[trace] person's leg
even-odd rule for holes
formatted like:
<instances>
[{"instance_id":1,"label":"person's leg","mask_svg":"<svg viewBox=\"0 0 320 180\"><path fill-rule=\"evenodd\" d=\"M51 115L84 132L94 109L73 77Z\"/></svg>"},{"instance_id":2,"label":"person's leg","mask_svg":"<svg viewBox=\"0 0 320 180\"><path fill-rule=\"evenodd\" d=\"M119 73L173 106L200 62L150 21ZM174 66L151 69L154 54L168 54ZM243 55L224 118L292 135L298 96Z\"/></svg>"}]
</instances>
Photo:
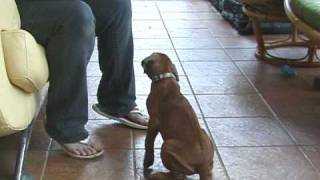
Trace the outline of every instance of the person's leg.
<instances>
[{"instance_id":1,"label":"person's leg","mask_svg":"<svg viewBox=\"0 0 320 180\"><path fill-rule=\"evenodd\" d=\"M133 65L133 44L131 22L131 5L130 0L97 0L93 1L89 0L85 0L91 7L96 17L96 32L98 39L99 61L102 77L99 86L97 96L99 103L109 110L109 112L115 115L126 115L135 105L135 83Z\"/></svg>"},{"instance_id":2,"label":"person's leg","mask_svg":"<svg viewBox=\"0 0 320 180\"><path fill-rule=\"evenodd\" d=\"M50 137L62 144L75 143L88 137L88 133L85 129L85 125L88 120L88 104L86 74L86 67L92 53L94 47L95 33L95 19L90 8L85 2L77 1L50 1L40 2L42 1L27 2L19 5L19 9L22 22L22 28L30 32L35 37L37 41L45 47L46 51L49 68L49 88L48 93L46 129ZM93 152L92 148L85 148L84 151L80 148L78 154L89 154Z\"/></svg>"},{"instance_id":3,"label":"person's leg","mask_svg":"<svg viewBox=\"0 0 320 180\"><path fill-rule=\"evenodd\" d=\"M98 112L102 112L109 114L114 117L125 117L131 121L139 125L143 128L145 128L147 124L146 118L138 113L130 113L136 106L135 83L133 63L133 47L132 24L132 19L131 0L97 0L93 1L89 0L84 0L90 5L96 18L96 32L98 39L99 60L100 68L102 72L102 77L99 84L97 96L99 104L95 108L96 112L99 105ZM130 126L134 128L138 126Z\"/></svg>"}]
</instances>

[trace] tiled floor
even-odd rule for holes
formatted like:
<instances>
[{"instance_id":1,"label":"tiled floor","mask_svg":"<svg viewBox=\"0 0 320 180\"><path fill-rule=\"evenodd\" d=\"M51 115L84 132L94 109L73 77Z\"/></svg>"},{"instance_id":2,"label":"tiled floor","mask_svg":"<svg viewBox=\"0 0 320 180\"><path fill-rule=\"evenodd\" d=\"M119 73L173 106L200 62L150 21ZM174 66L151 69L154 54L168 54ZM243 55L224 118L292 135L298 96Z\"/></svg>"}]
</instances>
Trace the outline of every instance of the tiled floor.
<instances>
[{"instance_id":1,"label":"tiled floor","mask_svg":"<svg viewBox=\"0 0 320 180\"><path fill-rule=\"evenodd\" d=\"M140 60L154 51L159 51L168 54L175 63L180 74L182 91L192 104L204 129L211 134L216 144L215 165L214 170L215 180L313 180L320 179L320 93L312 88L312 78L320 73L318 69L297 69L297 76L291 79L282 78L280 67L268 65L258 61L253 55L256 44L253 36L239 36L235 30L230 27L207 1L203 0L159 1L143 1L133 0L133 19L135 43L135 67L137 84L137 102L145 112L145 100L150 90L150 80L144 75L140 64ZM145 132L129 129L113 121L102 117L94 113L90 107L96 100L95 96L100 75L96 50L88 67L89 97L89 104L90 120L87 127L92 134L101 139L105 146L106 153L103 157L93 160L78 160L67 157L56 143L50 140L43 129L42 122L45 116L41 115L34 129L26 166L28 171L32 173L36 179L53 180L144 180L142 168ZM16 137L0 138L0 175L9 174L12 170L16 146ZM153 168L157 170L165 170L159 157L159 151L162 141L158 136L156 143L156 161ZM198 176L193 176L188 179L198 179Z\"/></svg>"}]
</instances>

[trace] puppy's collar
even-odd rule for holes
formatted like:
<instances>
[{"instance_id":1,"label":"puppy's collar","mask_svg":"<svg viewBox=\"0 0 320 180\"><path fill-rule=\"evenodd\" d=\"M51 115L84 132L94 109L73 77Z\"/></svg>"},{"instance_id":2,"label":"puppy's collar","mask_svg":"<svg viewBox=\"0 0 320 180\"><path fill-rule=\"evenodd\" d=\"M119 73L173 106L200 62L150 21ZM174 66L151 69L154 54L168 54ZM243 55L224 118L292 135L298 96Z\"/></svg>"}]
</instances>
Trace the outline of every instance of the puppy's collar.
<instances>
[{"instance_id":1,"label":"puppy's collar","mask_svg":"<svg viewBox=\"0 0 320 180\"><path fill-rule=\"evenodd\" d=\"M162 79L173 78L176 80L177 80L177 78L173 73L167 72L169 73L164 73L157 75L156 75L151 78L152 80L152 82L156 82L162 80Z\"/></svg>"}]
</instances>

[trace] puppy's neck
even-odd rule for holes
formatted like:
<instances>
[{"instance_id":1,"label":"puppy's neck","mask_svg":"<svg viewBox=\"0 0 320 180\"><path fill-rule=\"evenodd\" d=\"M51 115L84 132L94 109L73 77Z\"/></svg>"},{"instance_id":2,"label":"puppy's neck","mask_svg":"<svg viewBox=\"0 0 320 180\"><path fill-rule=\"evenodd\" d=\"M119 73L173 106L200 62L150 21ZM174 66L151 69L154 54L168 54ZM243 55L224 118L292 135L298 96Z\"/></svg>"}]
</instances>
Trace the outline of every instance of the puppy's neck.
<instances>
[{"instance_id":1,"label":"puppy's neck","mask_svg":"<svg viewBox=\"0 0 320 180\"><path fill-rule=\"evenodd\" d=\"M171 96L171 95L174 96L178 94L180 94L180 87L177 81L173 78L166 78L159 81L152 82L151 87L151 92L155 93L162 96L162 97Z\"/></svg>"},{"instance_id":2,"label":"puppy's neck","mask_svg":"<svg viewBox=\"0 0 320 180\"><path fill-rule=\"evenodd\" d=\"M155 83L165 79L172 78L177 81L178 81L178 79L174 73L168 72L167 73L163 73L156 75L155 75L151 77L150 77L153 83Z\"/></svg>"}]
</instances>

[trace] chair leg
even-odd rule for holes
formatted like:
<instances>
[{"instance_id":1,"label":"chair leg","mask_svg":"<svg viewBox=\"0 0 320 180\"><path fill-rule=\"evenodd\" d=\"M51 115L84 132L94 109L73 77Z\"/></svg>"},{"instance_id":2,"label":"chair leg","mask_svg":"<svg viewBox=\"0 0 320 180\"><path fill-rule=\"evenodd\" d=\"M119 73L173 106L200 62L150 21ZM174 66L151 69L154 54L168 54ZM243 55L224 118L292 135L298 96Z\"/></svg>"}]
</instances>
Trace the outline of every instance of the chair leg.
<instances>
[{"instance_id":1,"label":"chair leg","mask_svg":"<svg viewBox=\"0 0 320 180\"><path fill-rule=\"evenodd\" d=\"M316 55L317 51L316 46L315 47L312 43L308 49L308 53L309 57L308 58L308 62L311 63L313 62L316 57L317 59Z\"/></svg>"},{"instance_id":2,"label":"chair leg","mask_svg":"<svg viewBox=\"0 0 320 180\"><path fill-rule=\"evenodd\" d=\"M14 180L20 180L24 179L22 174L23 172L23 167L25 159L26 154L27 152L31 137L33 124L35 120L33 120L33 121L29 126L27 129L22 132L20 142L20 146L18 151L16 163L15 170ZM30 179L29 177L28 179Z\"/></svg>"},{"instance_id":3,"label":"chair leg","mask_svg":"<svg viewBox=\"0 0 320 180\"><path fill-rule=\"evenodd\" d=\"M300 38L297 30L294 26L291 33L288 38L280 40L272 41L265 41L263 35L260 25L259 19L251 18L254 32L257 44L256 58L270 64L286 64L294 66L303 67L320 67L320 63L319 58L317 61L317 53L316 55L317 47L313 44L305 40ZM307 48L308 52L303 57L295 58L291 58L283 57L271 54L270 55L270 50L281 48L287 48L290 47L300 47Z\"/></svg>"},{"instance_id":4,"label":"chair leg","mask_svg":"<svg viewBox=\"0 0 320 180\"><path fill-rule=\"evenodd\" d=\"M299 37L298 31L296 27L293 25L292 26L292 30L291 34L292 38L292 43L296 43L298 41Z\"/></svg>"},{"instance_id":5,"label":"chair leg","mask_svg":"<svg viewBox=\"0 0 320 180\"><path fill-rule=\"evenodd\" d=\"M257 53L257 57L258 55L263 61L266 53L265 43L264 42L263 35L260 28L260 22L257 20L253 18L252 19L252 25L255 35L257 43L258 48Z\"/></svg>"}]
</instances>

